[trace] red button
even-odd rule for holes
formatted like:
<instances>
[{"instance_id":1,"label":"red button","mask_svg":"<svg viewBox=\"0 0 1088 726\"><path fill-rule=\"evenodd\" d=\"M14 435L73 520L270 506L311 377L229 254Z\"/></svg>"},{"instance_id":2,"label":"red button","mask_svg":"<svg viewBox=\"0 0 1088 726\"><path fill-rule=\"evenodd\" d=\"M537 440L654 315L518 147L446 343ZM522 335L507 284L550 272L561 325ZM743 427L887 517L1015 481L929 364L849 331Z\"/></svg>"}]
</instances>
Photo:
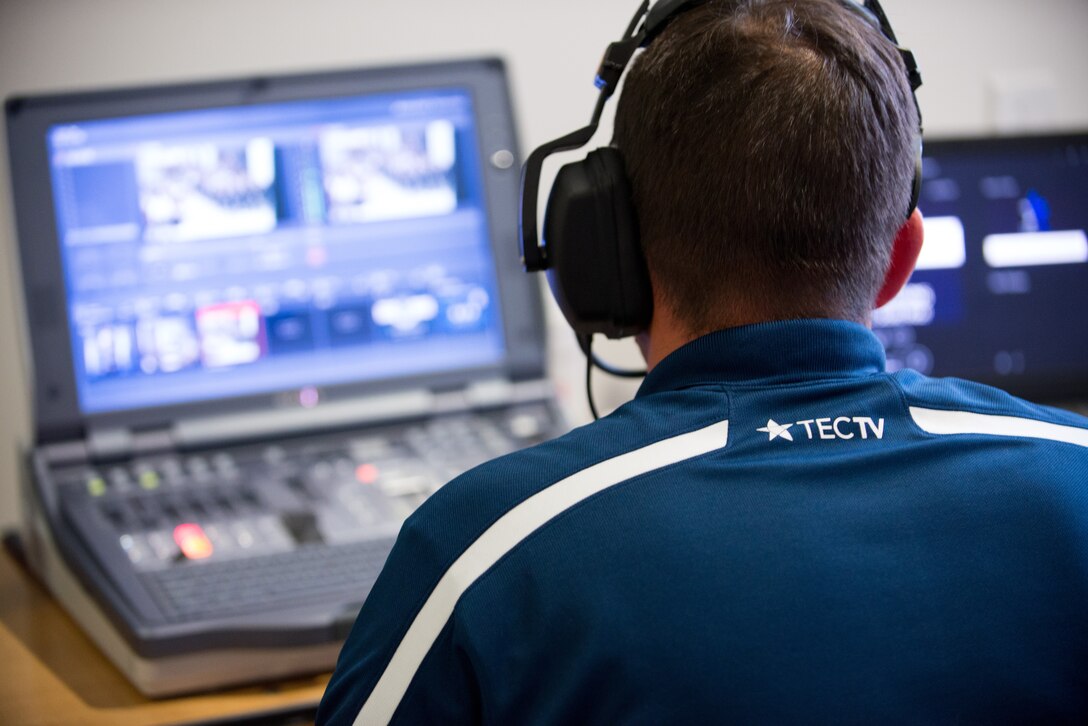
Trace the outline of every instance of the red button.
<instances>
[{"instance_id":1,"label":"red button","mask_svg":"<svg viewBox=\"0 0 1088 726\"><path fill-rule=\"evenodd\" d=\"M186 523L175 526L173 534L174 540L185 557L192 560L204 559L211 556L213 551L213 545L199 525L194 523Z\"/></svg>"},{"instance_id":2,"label":"red button","mask_svg":"<svg viewBox=\"0 0 1088 726\"><path fill-rule=\"evenodd\" d=\"M377 481L379 474L378 468L372 464L366 463L358 466L355 471L355 477L360 483L367 484L372 484Z\"/></svg>"}]
</instances>

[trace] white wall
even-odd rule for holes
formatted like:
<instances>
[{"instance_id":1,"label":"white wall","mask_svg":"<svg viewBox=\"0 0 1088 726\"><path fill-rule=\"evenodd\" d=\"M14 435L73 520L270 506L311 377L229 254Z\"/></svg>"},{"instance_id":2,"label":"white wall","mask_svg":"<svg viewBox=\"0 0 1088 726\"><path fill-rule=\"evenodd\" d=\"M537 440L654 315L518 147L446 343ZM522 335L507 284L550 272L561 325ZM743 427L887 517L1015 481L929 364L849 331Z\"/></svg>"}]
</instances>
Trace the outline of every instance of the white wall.
<instances>
[{"instance_id":1,"label":"white wall","mask_svg":"<svg viewBox=\"0 0 1088 726\"><path fill-rule=\"evenodd\" d=\"M227 77L241 74L307 70L496 53L509 60L524 150L585 122L593 101L592 76L604 46L619 33L636 5L635 0L557 0L529 3L512 0L349 0L0 0L0 95ZM928 132L941 135L982 132L996 128L991 89L995 81L1028 97L1030 114L1046 125L1088 128L1088 47L1083 37L1088 21L1086 0L885 0L900 38L917 52L927 83L920 94ZM30 438L26 351L17 283L14 236L7 165L0 167L0 527L15 523L16 450ZM554 334L561 385L575 417L585 416L581 396L581 368L568 334L556 324ZM602 381L597 395L603 404L616 404L632 388ZM612 352L630 359L629 348Z\"/></svg>"}]
</instances>

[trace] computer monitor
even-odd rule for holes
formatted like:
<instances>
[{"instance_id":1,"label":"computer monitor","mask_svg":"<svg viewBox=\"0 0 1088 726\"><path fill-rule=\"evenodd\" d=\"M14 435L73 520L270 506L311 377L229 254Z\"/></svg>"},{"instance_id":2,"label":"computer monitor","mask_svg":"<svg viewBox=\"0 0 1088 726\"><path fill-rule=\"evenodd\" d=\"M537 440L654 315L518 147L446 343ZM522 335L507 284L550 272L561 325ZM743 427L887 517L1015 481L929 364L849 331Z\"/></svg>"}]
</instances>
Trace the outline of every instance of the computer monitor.
<instances>
[{"instance_id":1,"label":"computer monitor","mask_svg":"<svg viewBox=\"0 0 1088 726\"><path fill-rule=\"evenodd\" d=\"M299 395L302 405L349 390L387 389L420 381L452 385L475 376L533 377L543 374L541 319L537 294L514 260L516 151L505 76L497 59L42 97L9 101L7 112L15 188L38 381L39 422L46 426L82 420L173 419L188 407L210 412L219 400L265 406L275 394Z\"/></svg>"},{"instance_id":2,"label":"computer monitor","mask_svg":"<svg viewBox=\"0 0 1088 726\"><path fill-rule=\"evenodd\" d=\"M1058 403L1088 401L1088 187L1088 133L1041 136L926 140L920 208L925 218L925 242L916 272L897 299L874 314L874 330L886 346L889 369L910 367L935 376L956 376L991 384L1034 400Z\"/></svg>"}]
</instances>

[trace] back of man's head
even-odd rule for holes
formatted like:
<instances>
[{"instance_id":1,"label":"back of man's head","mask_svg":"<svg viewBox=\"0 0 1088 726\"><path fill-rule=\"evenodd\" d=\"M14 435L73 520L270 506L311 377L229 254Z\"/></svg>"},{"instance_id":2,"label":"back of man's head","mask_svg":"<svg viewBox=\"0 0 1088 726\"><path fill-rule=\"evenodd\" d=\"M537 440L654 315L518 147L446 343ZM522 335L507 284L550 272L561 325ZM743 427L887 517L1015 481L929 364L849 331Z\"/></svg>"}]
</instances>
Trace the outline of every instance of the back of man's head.
<instances>
[{"instance_id":1,"label":"back of man's head","mask_svg":"<svg viewBox=\"0 0 1088 726\"><path fill-rule=\"evenodd\" d=\"M616 114L615 142L623 153L632 184L643 247L656 291L693 335L741 322L753 322L751 310L760 310L762 320L823 316L866 321L888 264L892 240L907 216L919 123L901 58L891 42L839 0L712 0L678 16L634 63L626 78Z\"/></svg>"}]
</instances>

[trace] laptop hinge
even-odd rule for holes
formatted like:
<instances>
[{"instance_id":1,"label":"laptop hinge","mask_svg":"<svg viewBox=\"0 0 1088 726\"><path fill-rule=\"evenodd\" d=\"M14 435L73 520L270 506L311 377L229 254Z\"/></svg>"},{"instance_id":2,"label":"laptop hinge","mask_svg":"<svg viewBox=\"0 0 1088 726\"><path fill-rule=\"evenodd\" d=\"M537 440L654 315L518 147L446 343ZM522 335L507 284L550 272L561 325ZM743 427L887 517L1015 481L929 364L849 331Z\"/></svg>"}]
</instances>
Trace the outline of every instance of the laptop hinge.
<instances>
[{"instance_id":1,"label":"laptop hinge","mask_svg":"<svg viewBox=\"0 0 1088 726\"><path fill-rule=\"evenodd\" d=\"M170 430L161 428L135 431L123 428L109 428L107 429L90 429L87 438L87 451L92 459L103 460L126 458L134 456L170 451L174 446L173 436Z\"/></svg>"},{"instance_id":2,"label":"laptop hinge","mask_svg":"<svg viewBox=\"0 0 1088 726\"><path fill-rule=\"evenodd\" d=\"M186 448L305 433L423 415L434 409L434 395L425 389L378 396L329 402L310 408L274 409L181 420L174 424L171 431L173 445Z\"/></svg>"},{"instance_id":3,"label":"laptop hinge","mask_svg":"<svg viewBox=\"0 0 1088 726\"><path fill-rule=\"evenodd\" d=\"M514 397L514 384L505 379L489 379L484 381L475 382L467 386L464 390L464 398L467 405L474 408L480 408L503 405L512 401Z\"/></svg>"},{"instance_id":4,"label":"laptop hinge","mask_svg":"<svg viewBox=\"0 0 1088 726\"><path fill-rule=\"evenodd\" d=\"M536 403L554 398L554 390L548 380L513 382L501 379L492 379L473 383L463 388L438 394L434 398L434 404L431 413L439 415L486 409L526 403Z\"/></svg>"},{"instance_id":5,"label":"laptop hinge","mask_svg":"<svg viewBox=\"0 0 1088 726\"><path fill-rule=\"evenodd\" d=\"M92 459L108 459L125 457L130 455L133 448L131 432L127 429L92 429L87 435L87 448Z\"/></svg>"},{"instance_id":6,"label":"laptop hinge","mask_svg":"<svg viewBox=\"0 0 1088 726\"><path fill-rule=\"evenodd\" d=\"M90 455L87 443L82 440L73 440L46 444L38 448L37 453L48 466L60 466L85 463Z\"/></svg>"},{"instance_id":7,"label":"laptop hinge","mask_svg":"<svg viewBox=\"0 0 1088 726\"><path fill-rule=\"evenodd\" d=\"M323 403L313 408L264 409L256 411L179 420L167 428L133 430L119 427L92 429L87 436L86 450L91 459L117 459L166 452L181 448L195 448L312 432L435 414L440 414L545 399L551 394L550 382L542 381L512 383L504 379L489 379L471 384L458 391L436 393L423 389Z\"/></svg>"}]
</instances>

